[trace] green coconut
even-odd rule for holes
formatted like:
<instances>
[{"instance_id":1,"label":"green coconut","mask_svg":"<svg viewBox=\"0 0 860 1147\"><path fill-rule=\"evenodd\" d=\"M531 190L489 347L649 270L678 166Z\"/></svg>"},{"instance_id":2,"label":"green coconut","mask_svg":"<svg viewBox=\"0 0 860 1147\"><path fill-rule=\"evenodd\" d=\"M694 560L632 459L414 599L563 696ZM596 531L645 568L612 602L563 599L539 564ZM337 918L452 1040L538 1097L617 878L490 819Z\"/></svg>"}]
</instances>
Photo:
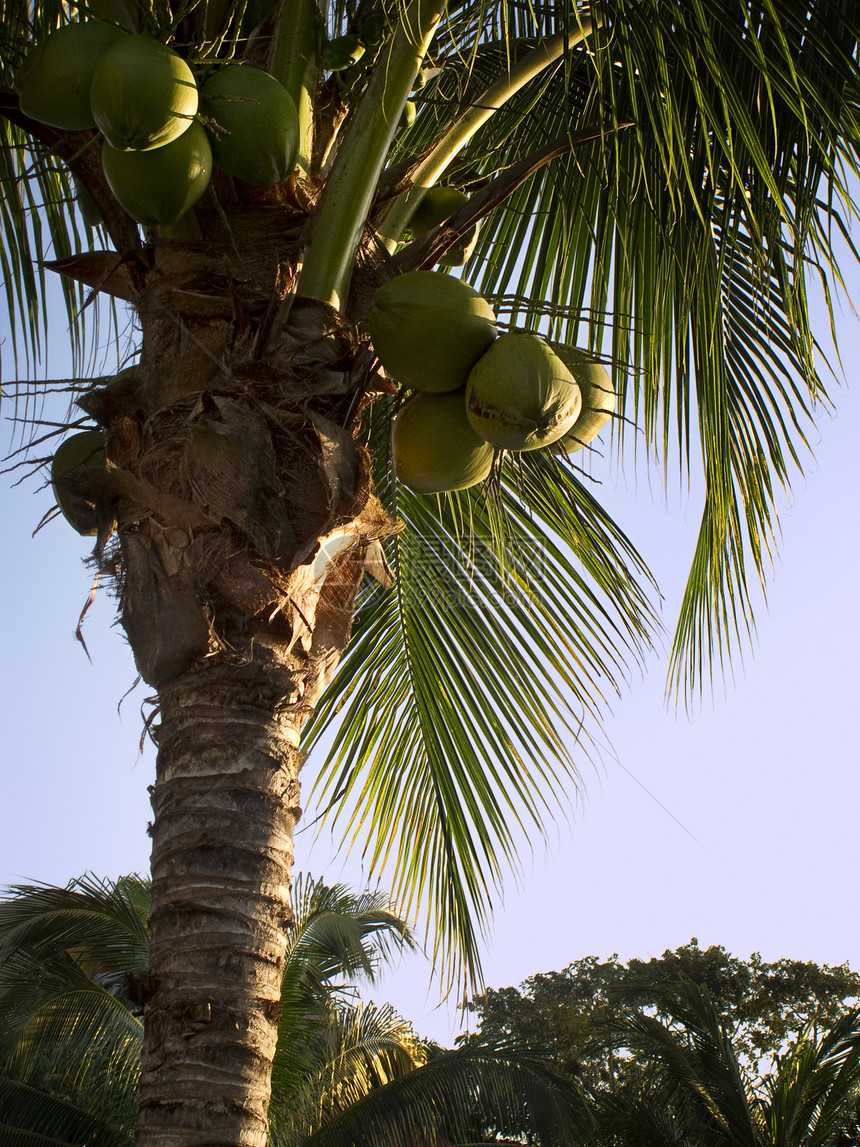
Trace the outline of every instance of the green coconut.
<instances>
[{"instance_id":1,"label":"green coconut","mask_svg":"<svg viewBox=\"0 0 860 1147\"><path fill-rule=\"evenodd\" d=\"M468 418L476 432L493 445L515 451L538 449L559 439L571 428L579 415L582 401L580 389L569 370L544 339L533 333L514 332L501 335L475 365L469 375L466 396Z\"/></svg>"},{"instance_id":2,"label":"green coconut","mask_svg":"<svg viewBox=\"0 0 860 1147\"><path fill-rule=\"evenodd\" d=\"M461 191L453 187L445 186L436 186L427 189L409 219L408 226L415 238L419 238L444 221L457 211L468 201L468 197Z\"/></svg>"},{"instance_id":3,"label":"green coconut","mask_svg":"<svg viewBox=\"0 0 860 1147\"><path fill-rule=\"evenodd\" d=\"M145 35L125 36L104 54L95 68L90 95L91 107L95 122L109 144L116 149L142 151L160 148L178 138L190 128L198 109L198 90L189 65L168 46Z\"/></svg>"},{"instance_id":4,"label":"green coconut","mask_svg":"<svg viewBox=\"0 0 860 1147\"><path fill-rule=\"evenodd\" d=\"M416 394L397 413L392 424L392 447L396 475L402 483L415 492L429 494L464 489L483 481L490 474L494 453L493 448L476 434L466 416L464 388L443 394Z\"/></svg>"},{"instance_id":5,"label":"green coconut","mask_svg":"<svg viewBox=\"0 0 860 1147\"><path fill-rule=\"evenodd\" d=\"M553 452L559 454L573 453L589 443L610 421L616 406L616 397L609 372L587 352L568 346L554 345L555 351L565 364L579 385L582 395L582 408L579 416L569 431L551 446Z\"/></svg>"},{"instance_id":6,"label":"green coconut","mask_svg":"<svg viewBox=\"0 0 860 1147\"><path fill-rule=\"evenodd\" d=\"M446 274L429 271L411 271L392 279L376 291L369 323L374 348L387 372L405 386L422 392L441 393L464 386L470 370L496 338L495 315L487 302L469 285Z\"/></svg>"},{"instance_id":7,"label":"green coconut","mask_svg":"<svg viewBox=\"0 0 860 1147\"><path fill-rule=\"evenodd\" d=\"M299 140L298 112L292 98L283 86L270 74L253 66L233 65L220 70L206 82L201 93L202 111L213 123L210 135L214 161L223 171L255 185L272 186L286 179L295 167Z\"/></svg>"},{"instance_id":8,"label":"green coconut","mask_svg":"<svg viewBox=\"0 0 860 1147\"><path fill-rule=\"evenodd\" d=\"M389 19L383 11L370 12L370 13L362 19L360 26L360 37L363 43L374 47L382 43L389 28Z\"/></svg>"},{"instance_id":9,"label":"green coconut","mask_svg":"<svg viewBox=\"0 0 860 1147\"><path fill-rule=\"evenodd\" d=\"M63 515L76 531L83 536L95 536L98 531L98 516L95 504L79 494L72 493L63 484L63 477L82 467L105 467L105 434L99 430L85 430L65 439L58 447L54 455L51 466L52 489L58 505Z\"/></svg>"},{"instance_id":10,"label":"green coconut","mask_svg":"<svg viewBox=\"0 0 860 1147\"><path fill-rule=\"evenodd\" d=\"M208 185L212 169L212 153L207 134L199 123L194 123L185 133L165 146L151 151L120 151L105 145L102 151L102 162L105 175L112 192L125 210L139 223L145 226L169 226L176 223L198 200Z\"/></svg>"},{"instance_id":11,"label":"green coconut","mask_svg":"<svg viewBox=\"0 0 860 1147\"><path fill-rule=\"evenodd\" d=\"M402 111L398 126L401 130L405 130L413 125L417 117L417 107L413 100L407 100Z\"/></svg>"},{"instance_id":12,"label":"green coconut","mask_svg":"<svg viewBox=\"0 0 860 1147\"><path fill-rule=\"evenodd\" d=\"M130 35L114 25L97 20L64 25L48 35L26 58L15 76L14 87L18 94L20 110L35 120L68 131L76 131L96 127L90 104L90 89L97 64L109 49L120 41L130 39Z\"/></svg>"},{"instance_id":13,"label":"green coconut","mask_svg":"<svg viewBox=\"0 0 860 1147\"><path fill-rule=\"evenodd\" d=\"M321 62L324 70L332 72L341 71L358 62L364 54L365 47L356 35L343 35L328 42L322 51Z\"/></svg>"},{"instance_id":14,"label":"green coconut","mask_svg":"<svg viewBox=\"0 0 860 1147\"><path fill-rule=\"evenodd\" d=\"M408 224L414 238L418 239L443 222L468 202L468 196L456 188L445 186L437 186L428 189L414 210ZM477 241L479 227L476 223L438 260L440 264L446 266L462 266L472 254Z\"/></svg>"},{"instance_id":15,"label":"green coconut","mask_svg":"<svg viewBox=\"0 0 860 1147\"><path fill-rule=\"evenodd\" d=\"M103 221L102 213L85 184L73 178L73 182L77 206L85 224L89 229L100 225Z\"/></svg>"}]
</instances>

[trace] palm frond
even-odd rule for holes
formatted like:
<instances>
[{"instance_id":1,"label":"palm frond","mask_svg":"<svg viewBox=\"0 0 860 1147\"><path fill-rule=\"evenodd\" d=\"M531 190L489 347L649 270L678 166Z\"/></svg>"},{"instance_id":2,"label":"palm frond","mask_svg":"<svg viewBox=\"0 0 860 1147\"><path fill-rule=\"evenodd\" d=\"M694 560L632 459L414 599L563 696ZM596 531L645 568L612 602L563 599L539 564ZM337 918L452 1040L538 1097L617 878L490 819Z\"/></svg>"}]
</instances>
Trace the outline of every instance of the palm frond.
<instances>
[{"instance_id":1,"label":"palm frond","mask_svg":"<svg viewBox=\"0 0 860 1147\"><path fill-rule=\"evenodd\" d=\"M507 1048L472 1048L444 1052L417 1069L373 1091L322 1126L304 1141L306 1147L346 1147L359 1141L371 1147L382 1147L393 1142L467 1142L486 1134L492 1139L527 1135L531 1142L562 1144L575 1142L592 1121L579 1092L526 1053Z\"/></svg>"},{"instance_id":2,"label":"palm frond","mask_svg":"<svg viewBox=\"0 0 860 1147\"><path fill-rule=\"evenodd\" d=\"M272 1094L269 1114L273 1147L299 1142L336 1114L362 1099L372 1090L415 1070L426 1058L426 1048L415 1034L410 1023L397 1014L390 1005L359 1004L355 1005L341 1003L329 1006L319 1018L316 1030L306 1032L306 1068L297 1078L281 1071L283 1061L290 1056L289 1049L279 1047L274 1064Z\"/></svg>"},{"instance_id":3,"label":"palm frond","mask_svg":"<svg viewBox=\"0 0 860 1147\"><path fill-rule=\"evenodd\" d=\"M499 855L515 856L515 841L539 835L578 772L573 753L595 751L602 713L647 644L654 618L646 595L647 572L635 551L567 463L536 451L504 464L484 493L467 492L435 501L396 486L383 470L377 488L406 529L394 540L391 557L398 581L395 591L369 590L361 604L335 689L324 697L307 737L311 747L331 723L335 726L334 745L315 785L352 841L362 840L372 871L388 870L397 902L407 914L420 901L430 904L435 926L433 958L450 970L459 953L473 982L478 981L478 933L501 875ZM375 451L383 468L388 448L382 440ZM383 438L388 417L381 413L377 438Z\"/></svg>"},{"instance_id":4,"label":"palm frond","mask_svg":"<svg viewBox=\"0 0 860 1147\"><path fill-rule=\"evenodd\" d=\"M62 889L44 885L15 887L0 908L0 1062L10 1077L34 1087L47 1087L51 1080L61 1080L66 1094L78 1101L86 1094L90 1106L100 1101L113 1109L111 1097L133 1094L139 1068L142 1022L132 1009L128 996L130 978L145 971L149 957L146 921L149 894L147 884L133 875L114 882L85 877Z\"/></svg>"},{"instance_id":5,"label":"palm frond","mask_svg":"<svg viewBox=\"0 0 860 1147\"><path fill-rule=\"evenodd\" d=\"M842 1017L833 1028L817 1038L809 1028L801 1033L785 1055L779 1058L776 1070L768 1083L766 1100L763 1106L763 1115L774 1143L802 1143L811 1147L824 1147L833 1142L846 1123L846 1117L853 1112L860 1086L860 1014L856 1010Z\"/></svg>"},{"instance_id":6,"label":"palm frond","mask_svg":"<svg viewBox=\"0 0 860 1147\"><path fill-rule=\"evenodd\" d=\"M133 1126L122 1128L114 1120L104 1121L82 1106L45 1088L34 1087L0 1076L0 1146L5 1147L120 1147L133 1141Z\"/></svg>"},{"instance_id":7,"label":"palm frond","mask_svg":"<svg viewBox=\"0 0 860 1147\"><path fill-rule=\"evenodd\" d=\"M415 945L409 928L395 913L387 896L380 892L365 891L357 894L342 884L331 886L300 873L294 884L294 923L289 936L287 950L287 975L294 967L312 986L330 988L332 978L360 974L373 983L379 963L389 958L393 952Z\"/></svg>"},{"instance_id":8,"label":"palm frond","mask_svg":"<svg viewBox=\"0 0 860 1147\"><path fill-rule=\"evenodd\" d=\"M655 1099L680 1117L680 1126L695 1130L692 1138L708 1138L738 1147L760 1147L766 1141L752 1083L739 1060L706 990L690 982L684 981L667 987L658 1000L658 1006L666 1021L642 1012L632 1014L618 1024L619 1040L635 1054L640 1055L654 1074ZM652 1097L645 1095L646 1105L653 1105Z\"/></svg>"},{"instance_id":9,"label":"palm frond","mask_svg":"<svg viewBox=\"0 0 860 1147\"><path fill-rule=\"evenodd\" d=\"M273 1066L273 1089L282 1095L292 1095L303 1087L303 1081L318 1074L328 1052L323 1033L330 1028L333 1000L354 994L356 976L373 983L380 964L415 944L408 926L393 912L387 895L367 891L357 894L342 885L330 886L301 874L296 880L294 892L295 922L289 936L281 995L282 1017L279 1026L278 1048Z\"/></svg>"},{"instance_id":10,"label":"palm frond","mask_svg":"<svg viewBox=\"0 0 860 1147\"><path fill-rule=\"evenodd\" d=\"M148 955L149 882L134 874L113 881L88 875L74 880L65 888L44 884L12 886L0 906L0 960L8 959L14 952L73 952L79 965L107 975L115 972L138 973L146 971Z\"/></svg>"},{"instance_id":11,"label":"palm frond","mask_svg":"<svg viewBox=\"0 0 860 1147\"><path fill-rule=\"evenodd\" d=\"M622 416L615 424L618 453L631 433L643 431L649 453L703 467L706 486L702 526L674 644L669 683L692 698L714 670L730 664L753 634L752 592L765 576L772 558L779 506L807 453L815 404L826 401L808 321L808 283L821 273L840 278L833 237L846 229L839 213L855 214L847 181L858 173L858 70L856 30L839 0L795 0L776 6L716 1L668 6L655 0L602 1L592 5L604 28L489 120L463 153L451 179L472 184L521 159L560 134L598 125L633 125L553 163L486 220L467 276L484 294L509 308L510 322L540 329L551 337L600 350L613 362ZM418 153L451 110L477 100L506 56L523 48L501 38L461 62L447 59L426 115L404 142ZM561 25L563 5L541 8L554 31Z\"/></svg>"}]
</instances>

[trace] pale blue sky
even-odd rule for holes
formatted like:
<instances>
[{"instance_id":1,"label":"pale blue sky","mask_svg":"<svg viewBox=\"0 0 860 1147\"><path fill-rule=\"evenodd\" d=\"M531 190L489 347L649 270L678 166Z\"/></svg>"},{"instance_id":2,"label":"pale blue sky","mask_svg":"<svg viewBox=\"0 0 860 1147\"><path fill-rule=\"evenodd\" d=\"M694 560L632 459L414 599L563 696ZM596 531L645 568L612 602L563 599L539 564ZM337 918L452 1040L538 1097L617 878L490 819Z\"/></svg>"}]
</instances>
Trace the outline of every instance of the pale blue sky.
<instances>
[{"instance_id":1,"label":"pale blue sky","mask_svg":"<svg viewBox=\"0 0 860 1147\"><path fill-rule=\"evenodd\" d=\"M860 753L857 748L857 652L860 639L858 509L860 395L833 387L839 416L821 419L821 441L782 518L784 539L765 605L758 610L758 647L728 687L689 720L664 705L665 656L651 658L647 680L632 682L607 725L614 749L597 766L583 762L583 796L524 860L521 881L509 880L487 944L485 970L488 984L499 988L589 954L647 958L698 936L700 944L721 943L736 953L860 964L855 898ZM91 588L83 561L90 546L61 522L29 537L52 498L30 485L2 493L4 640L0 685L4 754L0 812L0 884L37 880L61 883L87 870L111 876L148 867L148 786L153 778L153 747L137 752L148 690L138 688L116 709L136 673L107 595L100 594L85 626L92 664L74 640L75 624ZM666 624L673 623L700 511L673 486L664 500L659 477L617 469L600 462L601 496L651 563L664 591ZM428 965L413 956L385 981L376 998L389 1000L425 1034L448 1043L460 1027L452 1004L436 1009L438 990L427 991ZM335 854L328 833L312 828L297 837L297 866L334 880L362 881L360 863ZM860 358L860 330L848 314L839 319L849 385ZM61 331L51 369L62 374Z\"/></svg>"}]
</instances>

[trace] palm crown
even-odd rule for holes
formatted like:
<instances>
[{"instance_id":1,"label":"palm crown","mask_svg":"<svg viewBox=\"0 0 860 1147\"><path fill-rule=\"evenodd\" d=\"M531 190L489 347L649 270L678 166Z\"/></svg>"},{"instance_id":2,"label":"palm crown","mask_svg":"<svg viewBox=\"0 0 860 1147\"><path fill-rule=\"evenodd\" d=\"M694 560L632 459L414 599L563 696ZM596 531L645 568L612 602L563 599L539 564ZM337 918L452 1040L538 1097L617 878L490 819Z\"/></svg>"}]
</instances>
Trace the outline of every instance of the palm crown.
<instances>
[{"instance_id":1,"label":"palm crown","mask_svg":"<svg viewBox=\"0 0 860 1147\"><path fill-rule=\"evenodd\" d=\"M193 733L212 749L214 712L231 713L233 764L225 758L213 775L229 777L259 749L290 764L275 836L288 840L296 814L297 736L315 708L305 747L333 723L336 740L319 785L349 835L365 836L375 866L391 860L400 902L429 899L437 920L436 953L478 976L477 937L515 827L537 831L574 772L574 741L586 752L606 699L647 644L654 623L646 566L569 461L543 451L501 455L486 485L435 499L405 490L391 470L387 432L398 389L377 369L365 323L376 287L404 270L431 267L482 223L466 273L506 324L602 356L619 399L610 437L617 453L639 433L650 457L703 465L706 502L670 664L674 683L695 694L716 658L728 658L752 628L750 585L763 576L774 539L778 495L801 460L815 403L822 399L806 305L809 271L827 286L837 273L833 242L852 210L847 181L857 168L857 33L843 0L790 0L774 5L613 0L580 12L569 4L332 4L324 22L315 3L144 5L118 0L78 12L171 43L203 79L241 58L275 75L298 107L298 170L270 189L221 174L179 223L140 230L105 182L96 134L48 127L23 112L11 84L28 48L69 16L61 4L3 3L3 270L20 365L37 356L46 331L44 257L63 275L80 374L86 373L91 290L133 304L144 346L134 384L80 386L85 411L107 430L108 471L77 489L94 505L102 565L118 577L124 622L142 675L161 691L161 771L156 789L156 859L191 791L167 784ZM468 201L422 238L404 243L411 214L426 188L440 182L465 191ZM331 45L364 38L364 56L334 72ZM242 747L244 695L269 714ZM86 231L76 208L88 194L102 215L102 231ZM253 870L269 846L263 837L244 848ZM407 127L400 120L410 98L418 112ZM243 838L240 815L224 839Z\"/></svg>"}]
</instances>

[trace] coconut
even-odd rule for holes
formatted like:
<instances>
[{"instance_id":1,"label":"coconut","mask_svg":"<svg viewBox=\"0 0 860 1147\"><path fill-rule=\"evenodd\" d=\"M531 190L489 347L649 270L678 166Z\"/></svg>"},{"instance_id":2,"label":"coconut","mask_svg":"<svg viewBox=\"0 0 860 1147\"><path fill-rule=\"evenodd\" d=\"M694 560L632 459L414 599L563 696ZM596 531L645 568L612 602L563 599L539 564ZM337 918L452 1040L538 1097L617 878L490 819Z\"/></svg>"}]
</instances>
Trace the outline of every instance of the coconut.
<instances>
[{"instance_id":1,"label":"coconut","mask_svg":"<svg viewBox=\"0 0 860 1147\"><path fill-rule=\"evenodd\" d=\"M191 69L179 55L166 45L145 35L125 36L103 55L95 68L90 95L91 107L95 122L110 145L116 149L142 151L159 148L178 138L190 128L198 109L198 91Z\"/></svg>"},{"instance_id":2,"label":"coconut","mask_svg":"<svg viewBox=\"0 0 860 1147\"><path fill-rule=\"evenodd\" d=\"M54 455L51 466L52 489L58 505L63 515L76 531L83 536L95 536L98 531L98 515L95 505L83 496L69 491L63 484L63 477L82 467L105 467L105 434L99 430L85 430L66 439L60 444Z\"/></svg>"},{"instance_id":3,"label":"coconut","mask_svg":"<svg viewBox=\"0 0 860 1147\"><path fill-rule=\"evenodd\" d=\"M20 110L32 119L68 131L84 130L96 126L90 104L90 90L94 72L103 55L120 40L132 38L116 26L97 20L64 25L48 35L26 58L15 76L14 87L18 94Z\"/></svg>"},{"instance_id":4,"label":"coconut","mask_svg":"<svg viewBox=\"0 0 860 1147\"><path fill-rule=\"evenodd\" d=\"M100 225L103 221L102 213L85 184L73 177L72 181L75 191L75 197L78 209L85 224L89 229Z\"/></svg>"},{"instance_id":5,"label":"coconut","mask_svg":"<svg viewBox=\"0 0 860 1147\"><path fill-rule=\"evenodd\" d=\"M553 344L555 351L565 364L579 385L582 395L582 411L569 431L552 445L552 452L559 454L573 453L589 443L610 421L616 405L616 397L609 373L593 356L577 348Z\"/></svg>"},{"instance_id":6,"label":"coconut","mask_svg":"<svg viewBox=\"0 0 860 1147\"><path fill-rule=\"evenodd\" d=\"M409 219L408 226L415 238L419 238L444 221L463 206L469 198L461 191L453 187L443 186L435 186L427 189Z\"/></svg>"},{"instance_id":7,"label":"coconut","mask_svg":"<svg viewBox=\"0 0 860 1147\"><path fill-rule=\"evenodd\" d=\"M207 187L212 171L212 152L206 132L199 123L194 123L188 131L164 147L149 151L119 151L105 144L102 151L102 162L105 175L112 192L129 215L144 226L169 226L175 223L195 204Z\"/></svg>"},{"instance_id":8,"label":"coconut","mask_svg":"<svg viewBox=\"0 0 860 1147\"><path fill-rule=\"evenodd\" d=\"M408 224L414 238L419 239L432 229L442 223L469 201L467 196L456 188L445 186L436 186L428 189L414 210ZM472 227L439 259L439 264L447 266L462 266L473 252L477 239L479 229L477 224Z\"/></svg>"},{"instance_id":9,"label":"coconut","mask_svg":"<svg viewBox=\"0 0 860 1147\"><path fill-rule=\"evenodd\" d=\"M443 273L413 270L392 279L376 291L369 323L374 348L387 372L406 386L424 392L439 393L459 388L465 384L470 369L496 338L495 315L487 302L470 286Z\"/></svg>"},{"instance_id":10,"label":"coconut","mask_svg":"<svg viewBox=\"0 0 860 1147\"><path fill-rule=\"evenodd\" d=\"M396 475L401 482L415 492L428 494L464 489L482 481L490 474L494 453L493 448L476 434L466 417L464 388L443 394L416 394L397 413L392 424L392 447Z\"/></svg>"},{"instance_id":11,"label":"coconut","mask_svg":"<svg viewBox=\"0 0 860 1147\"><path fill-rule=\"evenodd\" d=\"M262 186L272 186L287 178L295 166L299 135L298 112L291 96L274 77L256 67L233 65L220 70L206 82L201 93L203 112L213 123L210 135L214 161L224 171L250 183Z\"/></svg>"},{"instance_id":12,"label":"coconut","mask_svg":"<svg viewBox=\"0 0 860 1147\"><path fill-rule=\"evenodd\" d=\"M362 19L360 26L360 35L364 45L375 46L381 44L389 28L389 20L386 14L380 11L370 13Z\"/></svg>"},{"instance_id":13,"label":"coconut","mask_svg":"<svg viewBox=\"0 0 860 1147\"><path fill-rule=\"evenodd\" d=\"M476 224L465 233L462 238L452 245L438 261L441 266L459 267L464 265L471 256L475 248L477 242L479 226Z\"/></svg>"},{"instance_id":14,"label":"coconut","mask_svg":"<svg viewBox=\"0 0 860 1147\"><path fill-rule=\"evenodd\" d=\"M343 35L328 42L322 51L321 62L324 70L332 72L341 71L358 62L364 54L365 47L356 35Z\"/></svg>"},{"instance_id":15,"label":"coconut","mask_svg":"<svg viewBox=\"0 0 860 1147\"><path fill-rule=\"evenodd\" d=\"M525 332L503 334L477 362L469 374L466 396L467 413L473 428L486 440L496 446L516 451L532 450L545 446L562 437L573 425L580 412L582 399L577 383L562 361L539 335Z\"/></svg>"}]
</instances>

